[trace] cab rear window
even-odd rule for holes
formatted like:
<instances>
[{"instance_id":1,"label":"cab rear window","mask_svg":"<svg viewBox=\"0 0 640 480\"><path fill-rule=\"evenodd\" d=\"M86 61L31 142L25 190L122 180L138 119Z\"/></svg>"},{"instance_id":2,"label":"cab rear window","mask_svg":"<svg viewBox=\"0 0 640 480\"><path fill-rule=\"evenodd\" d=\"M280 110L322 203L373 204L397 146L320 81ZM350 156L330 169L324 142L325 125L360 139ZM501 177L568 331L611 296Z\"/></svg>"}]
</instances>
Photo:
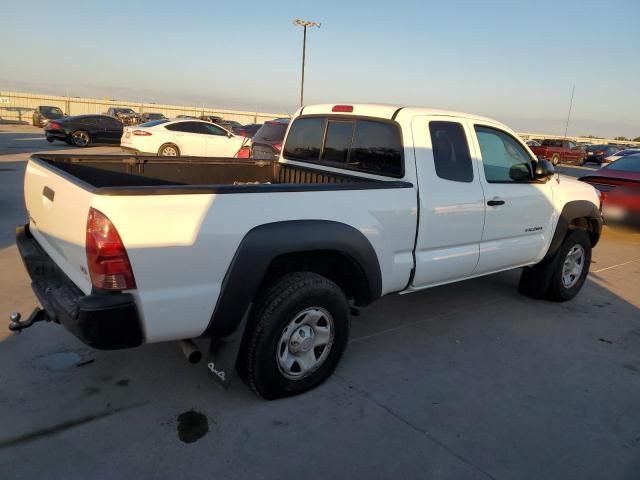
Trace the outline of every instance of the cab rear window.
<instances>
[{"instance_id":1,"label":"cab rear window","mask_svg":"<svg viewBox=\"0 0 640 480\"><path fill-rule=\"evenodd\" d=\"M305 161L325 165L387 176L400 177L404 174L403 165L402 144L399 127L395 123L365 119L317 116L312 117L300 117L294 121L288 133L282 155L287 159Z\"/></svg>"}]
</instances>

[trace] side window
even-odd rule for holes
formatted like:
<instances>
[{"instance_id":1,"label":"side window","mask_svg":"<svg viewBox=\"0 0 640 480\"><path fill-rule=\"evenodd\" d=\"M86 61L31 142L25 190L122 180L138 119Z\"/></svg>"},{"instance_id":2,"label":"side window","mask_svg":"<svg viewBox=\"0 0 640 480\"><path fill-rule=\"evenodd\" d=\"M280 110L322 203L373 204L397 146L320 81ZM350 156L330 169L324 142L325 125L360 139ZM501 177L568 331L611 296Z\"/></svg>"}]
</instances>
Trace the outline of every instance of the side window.
<instances>
[{"instance_id":1,"label":"side window","mask_svg":"<svg viewBox=\"0 0 640 480\"><path fill-rule=\"evenodd\" d=\"M349 165L359 170L385 175L402 176L403 172L402 153L402 145L399 130L395 124L364 120L357 120L349 160Z\"/></svg>"},{"instance_id":2,"label":"side window","mask_svg":"<svg viewBox=\"0 0 640 480\"><path fill-rule=\"evenodd\" d=\"M283 155L286 158L297 160L319 161L320 153L322 146L326 119L319 117L313 117L311 118L300 118L294 121L287 136L286 143L284 148Z\"/></svg>"},{"instance_id":3,"label":"side window","mask_svg":"<svg viewBox=\"0 0 640 480\"><path fill-rule=\"evenodd\" d=\"M122 124L118 121L115 119L108 117L104 117L106 118L102 119L103 123L104 123L105 127L112 129L120 129L122 128Z\"/></svg>"},{"instance_id":4,"label":"side window","mask_svg":"<svg viewBox=\"0 0 640 480\"><path fill-rule=\"evenodd\" d=\"M485 175L487 182L505 183L527 181L533 179L532 170L531 159L525 150L515 139L505 132L492 128L480 126L476 126L475 129L477 136Z\"/></svg>"},{"instance_id":5,"label":"side window","mask_svg":"<svg viewBox=\"0 0 640 480\"><path fill-rule=\"evenodd\" d=\"M202 133L209 134L207 135L226 136L227 132L223 129L217 126L211 124L203 123L199 123L200 128Z\"/></svg>"},{"instance_id":6,"label":"side window","mask_svg":"<svg viewBox=\"0 0 640 480\"><path fill-rule=\"evenodd\" d=\"M175 123L164 127L169 130L188 133L202 133L199 126L198 122L181 122Z\"/></svg>"},{"instance_id":7,"label":"side window","mask_svg":"<svg viewBox=\"0 0 640 480\"><path fill-rule=\"evenodd\" d=\"M437 176L443 179L460 182L472 182L474 177L472 164L467 141L463 126L459 123L454 122L434 121L429 123L429 128L431 136L435 168Z\"/></svg>"},{"instance_id":8,"label":"side window","mask_svg":"<svg viewBox=\"0 0 640 480\"><path fill-rule=\"evenodd\" d=\"M328 162L346 163L351 145L353 136L354 125L354 121L345 121L329 120L327 126L326 138L321 160Z\"/></svg>"}]
</instances>

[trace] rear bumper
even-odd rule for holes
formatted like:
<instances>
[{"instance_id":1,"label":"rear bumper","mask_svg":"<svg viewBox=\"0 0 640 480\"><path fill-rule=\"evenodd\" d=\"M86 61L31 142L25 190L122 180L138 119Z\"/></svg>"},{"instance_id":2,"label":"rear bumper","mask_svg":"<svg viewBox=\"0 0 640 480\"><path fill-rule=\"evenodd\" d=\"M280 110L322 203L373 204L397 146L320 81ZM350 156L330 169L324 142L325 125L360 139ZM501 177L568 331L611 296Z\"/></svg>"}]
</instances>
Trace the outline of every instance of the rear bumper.
<instances>
[{"instance_id":1,"label":"rear bumper","mask_svg":"<svg viewBox=\"0 0 640 480\"><path fill-rule=\"evenodd\" d=\"M50 320L60 323L85 344L98 349L118 349L136 347L144 342L140 320L133 296L127 293L101 293L95 292L86 296L59 268L33 237L29 231L29 225L16 228L16 242L24 264L32 281L32 288Z\"/></svg>"},{"instance_id":2,"label":"rear bumper","mask_svg":"<svg viewBox=\"0 0 640 480\"><path fill-rule=\"evenodd\" d=\"M69 140L69 136L65 131L59 130L46 130L45 128L45 137L48 138L59 140L63 140L64 141Z\"/></svg>"},{"instance_id":3,"label":"rear bumper","mask_svg":"<svg viewBox=\"0 0 640 480\"><path fill-rule=\"evenodd\" d=\"M130 153L135 155L146 156L157 156L157 154L156 153L144 152L138 149L120 144L121 150L122 150L126 153Z\"/></svg>"}]
</instances>

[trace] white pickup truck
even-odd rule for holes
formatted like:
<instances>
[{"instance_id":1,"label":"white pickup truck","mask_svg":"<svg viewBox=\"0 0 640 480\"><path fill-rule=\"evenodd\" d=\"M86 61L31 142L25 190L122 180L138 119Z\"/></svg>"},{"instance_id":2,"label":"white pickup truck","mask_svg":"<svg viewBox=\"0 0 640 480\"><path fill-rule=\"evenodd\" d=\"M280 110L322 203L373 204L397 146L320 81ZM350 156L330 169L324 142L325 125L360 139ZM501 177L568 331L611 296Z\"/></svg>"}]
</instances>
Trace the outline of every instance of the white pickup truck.
<instances>
[{"instance_id":1,"label":"white pickup truck","mask_svg":"<svg viewBox=\"0 0 640 480\"><path fill-rule=\"evenodd\" d=\"M592 248L599 240L602 224L596 190L586 183L555 174L549 161L537 159L513 131L496 121L478 116L431 109L373 105L318 105L301 108L293 117L278 161L173 157L33 155L25 172L25 197L30 223L17 229L17 243L41 305L26 322L14 314L10 328L18 331L41 319L59 322L88 345L103 349L131 348L144 343L209 338L214 340L236 338L231 356L233 365L252 389L267 399L291 395L316 387L333 372L348 342L350 315L384 295L410 292L510 269L523 268L519 290L532 297L565 302L580 291L589 270ZM210 361L211 370L224 379L231 374Z\"/></svg>"}]
</instances>

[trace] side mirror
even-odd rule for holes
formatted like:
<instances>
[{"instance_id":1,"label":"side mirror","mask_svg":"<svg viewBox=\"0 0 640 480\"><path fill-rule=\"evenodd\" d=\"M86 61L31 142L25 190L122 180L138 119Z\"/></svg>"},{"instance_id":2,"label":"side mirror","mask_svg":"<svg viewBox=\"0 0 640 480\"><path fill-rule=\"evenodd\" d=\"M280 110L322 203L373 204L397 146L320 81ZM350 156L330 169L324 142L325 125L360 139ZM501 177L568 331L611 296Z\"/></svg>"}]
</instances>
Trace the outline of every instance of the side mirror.
<instances>
[{"instance_id":1,"label":"side mirror","mask_svg":"<svg viewBox=\"0 0 640 480\"><path fill-rule=\"evenodd\" d=\"M530 166L528 163L522 163L518 164L513 164L509 170L509 177L513 180L517 182L524 182L532 180Z\"/></svg>"},{"instance_id":2,"label":"side mirror","mask_svg":"<svg viewBox=\"0 0 640 480\"><path fill-rule=\"evenodd\" d=\"M543 159L539 159L536 163L535 171L534 175L537 180L541 180L546 181L555 174L555 169L553 165L549 160Z\"/></svg>"}]
</instances>

